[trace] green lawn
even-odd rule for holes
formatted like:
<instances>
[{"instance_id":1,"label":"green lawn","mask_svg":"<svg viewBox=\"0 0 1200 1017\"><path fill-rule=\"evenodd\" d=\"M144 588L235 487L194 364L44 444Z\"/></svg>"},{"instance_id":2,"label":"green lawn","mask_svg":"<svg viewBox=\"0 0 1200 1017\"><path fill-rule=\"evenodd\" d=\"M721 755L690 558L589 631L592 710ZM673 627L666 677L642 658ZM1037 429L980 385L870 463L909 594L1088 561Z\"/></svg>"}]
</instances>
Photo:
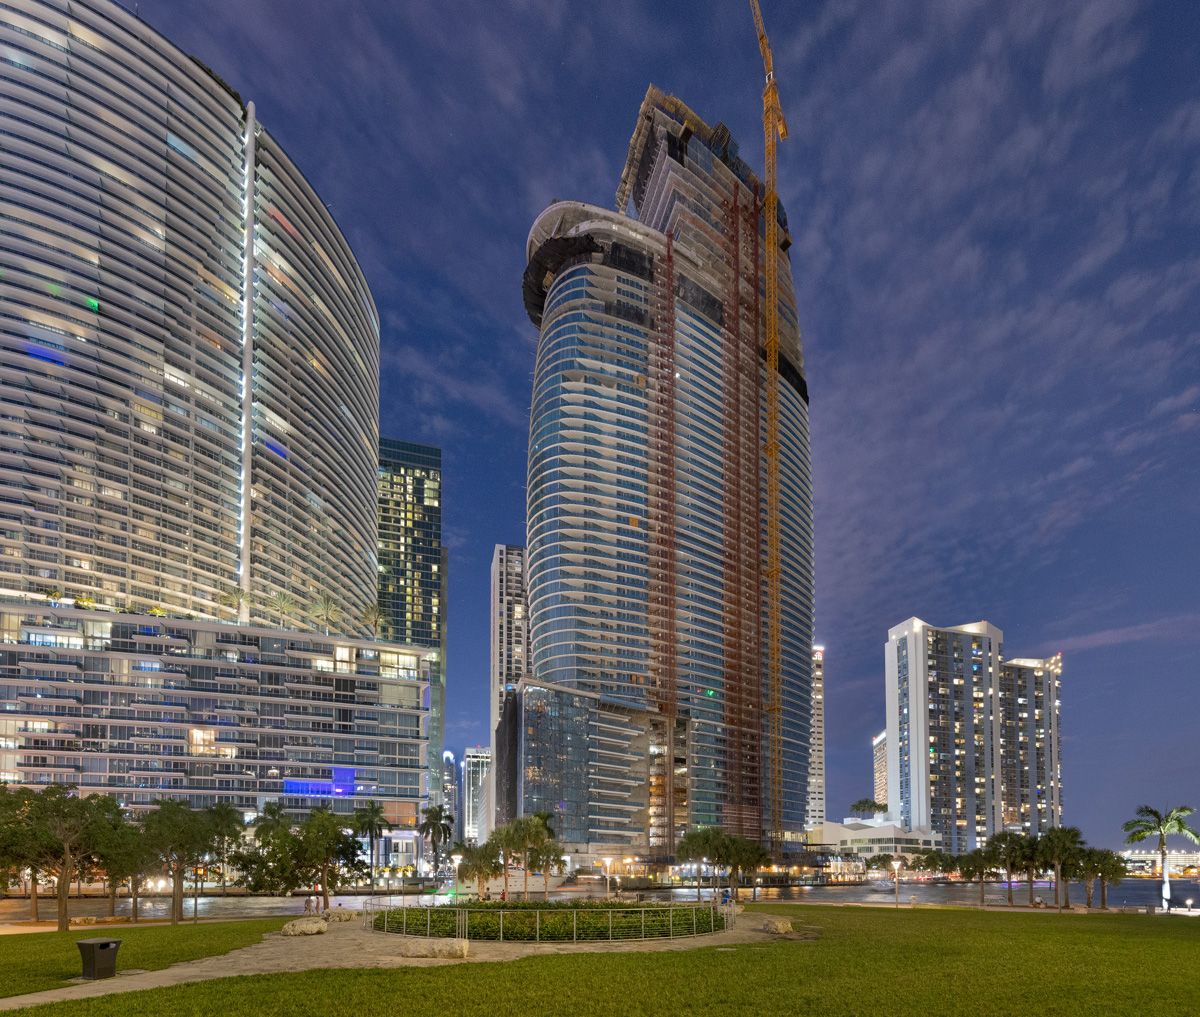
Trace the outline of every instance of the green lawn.
<instances>
[{"instance_id":1,"label":"green lawn","mask_svg":"<svg viewBox=\"0 0 1200 1017\"><path fill-rule=\"evenodd\" d=\"M655 1017L680 1014L745 1014L751 1017L815 1014L884 1017L1075 1015L1195 1016L1200 1010L1200 985L1195 968L1200 949L1200 920L1164 917L979 913L968 910L898 910L769 905L758 909L792 916L798 926L818 927L820 939L741 946L729 952L706 948L683 952L549 955L505 963L376 970L328 970L222 980L53 1005L29 1011L31 1017L137 1017L141 1015L359 1015L402 1013L407 1017L490 1017L565 1014L571 1017Z\"/></svg>"},{"instance_id":2,"label":"green lawn","mask_svg":"<svg viewBox=\"0 0 1200 1017\"><path fill-rule=\"evenodd\" d=\"M0 936L0 997L22 994L61 987L67 979L78 977L82 970L80 953L74 942L80 939L109 937L121 940L117 958L117 970L133 968L151 970L164 968L178 962L221 954L262 941L262 933L279 930L288 918L252 921L133 927L124 925L94 926L62 933L35 933Z\"/></svg>"}]
</instances>

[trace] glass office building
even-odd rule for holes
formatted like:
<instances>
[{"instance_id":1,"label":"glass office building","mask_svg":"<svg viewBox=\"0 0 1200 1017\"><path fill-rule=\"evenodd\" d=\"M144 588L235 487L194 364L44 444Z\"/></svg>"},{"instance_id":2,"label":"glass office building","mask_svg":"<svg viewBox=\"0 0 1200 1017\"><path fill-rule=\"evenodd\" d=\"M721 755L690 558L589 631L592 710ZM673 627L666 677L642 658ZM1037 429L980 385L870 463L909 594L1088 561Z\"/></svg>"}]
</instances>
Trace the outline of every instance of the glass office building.
<instances>
[{"instance_id":1,"label":"glass office building","mask_svg":"<svg viewBox=\"0 0 1200 1017\"><path fill-rule=\"evenodd\" d=\"M13 0L0 8L0 379L0 598L63 599L107 608L236 619L237 608L221 604L221 592L237 587L251 595L241 621L303 621L314 599L327 593L352 630L376 595L376 495L379 327L371 294L351 250L317 194L239 96L217 77L119 5L102 0Z\"/></svg>"},{"instance_id":2,"label":"glass office building","mask_svg":"<svg viewBox=\"0 0 1200 1017\"><path fill-rule=\"evenodd\" d=\"M808 402L782 208L779 251L765 251L761 188L723 124L711 129L681 102L652 88L640 112L614 212L576 202L558 202L541 213L530 234L523 291L528 314L540 333L534 380L528 470L528 571L532 674L538 684L577 691L665 719L645 797L644 849L665 857L688 827L715 826L758 839L772 829L770 760L777 752L783 763L781 827L786 845L803 839L807 804L810 742L813 580ZM767 489L763 266L768 255L779 261L780 409L782 738L773 744L767 713ZM602 761L575 769L584 785L574 799L599 822ZM687 718L687 756L680 766L667 748L671 717Z\"/></svg>"}]
</instances>

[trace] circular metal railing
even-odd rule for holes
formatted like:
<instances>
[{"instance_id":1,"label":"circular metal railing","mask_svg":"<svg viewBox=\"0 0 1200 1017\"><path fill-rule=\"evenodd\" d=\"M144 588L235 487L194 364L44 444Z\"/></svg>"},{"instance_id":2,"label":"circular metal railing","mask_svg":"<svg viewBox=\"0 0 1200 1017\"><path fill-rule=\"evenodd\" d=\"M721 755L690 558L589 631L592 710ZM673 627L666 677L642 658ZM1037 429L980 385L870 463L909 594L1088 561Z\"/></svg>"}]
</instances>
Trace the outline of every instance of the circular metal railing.
<instances>
[{"instance_id":1,"label":"circular metal railing","mask_svg":"<svg viewBox=\"0 0 1200 1017\"><path fill-rule=\"evenodd\" d=\"M514 942L588 942L691 938L721 932L734 927L735 915L733 906L710 903L584 908L560 907L497 908L459 907L448 904L429 906L411 905L402 897L377 897L364 900L362 910L363 929L383 933L426 938L454 938L481 941Z\"/></svg>"}]
</instances>

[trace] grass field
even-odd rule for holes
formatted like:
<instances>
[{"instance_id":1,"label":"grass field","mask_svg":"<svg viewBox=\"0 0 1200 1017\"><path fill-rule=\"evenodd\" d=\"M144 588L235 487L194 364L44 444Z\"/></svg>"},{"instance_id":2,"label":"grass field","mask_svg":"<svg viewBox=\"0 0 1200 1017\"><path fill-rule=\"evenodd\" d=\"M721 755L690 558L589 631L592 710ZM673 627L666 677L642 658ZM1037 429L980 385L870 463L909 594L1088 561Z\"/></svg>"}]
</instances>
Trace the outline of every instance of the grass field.
<instances>
[{"instance_id":1,"label":"grass field","mask_svg":"<svg viewBox=\"0 0 1200 1017\"><path fill-rule=\"evenodd\" d=\"M966 910L901 910L790 906L772 903L756 909L791 916L797 925L819 928L819 939L738 946L729 952L707 947L683 952L570 954L532 957L513 962L378 970L329 970L228 979L52 1005L27 1011L33 1017L134 1017L159 1014L202 1015L318 1013L328 1015L403 1013L407 1017L495 1017L508 1014L589 1017L746 1014L755 1017L807 1014L936 1017L943 1015L1136 1015L1140 1017L1193 1017L1200 1012L1200 982L1195 969L1200 950L1200 920L1164 917L989 913Z\"/></svg>"},{"instance_id":2,"label":"grass field","mask_svg":"<svg viewBox=\"0 0 1200 1017\"><path fill-rule=\"evenodd\" d=\"M81 975L81 958L75 940L109 936L122 941L118 953L118 970L133 968L156 970L183 961L221 954L261 941L263 933L280 929L288 918L172 926L95 926L63 933L33 933L0 937L0 997L23 994L61 987L66 980Z\"/></svg>"}]
</instances>

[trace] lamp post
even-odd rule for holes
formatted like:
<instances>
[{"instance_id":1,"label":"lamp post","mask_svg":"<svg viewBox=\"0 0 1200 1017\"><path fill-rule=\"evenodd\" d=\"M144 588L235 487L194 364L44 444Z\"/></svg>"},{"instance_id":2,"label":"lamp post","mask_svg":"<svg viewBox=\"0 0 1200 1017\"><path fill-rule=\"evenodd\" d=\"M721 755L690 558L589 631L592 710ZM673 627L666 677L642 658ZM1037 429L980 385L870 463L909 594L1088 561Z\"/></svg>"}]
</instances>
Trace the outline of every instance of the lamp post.
<instances>
[{"instance_id":1,"label":"lamp post","mask_svg":"<svg viewBox=\"0 0 1200 1017\"><path fill-rule=\"evenodd\" d=\"M895 859L892 863L894 870L895 896L895 907L898 908L899 904L899 888L898 875L901 865L901 861Z\"/></svg>"},{"instance_id":2,"label":"lamp post","mask_svg":"<svg viewBox=\"0 0 1200 1017\"><path fill-rule=\"evenodd\" d=\"M456 899L459 895L459 867L464 855L455 853L450 857L454 865L454 873L455 877L454 886L454 896Z\"/></svg>"},{"instance_id":3,"label":"lamp post","mask_svg":"<svg viewBox=\"0 0 1200 1017\"><path fill-rule=\"evenodd\" d=\"M606 890L606 899L610 894L609 870L613 859L610 857L605 857L602 859L605 868Z\"/></svg>"}]
</instances>

